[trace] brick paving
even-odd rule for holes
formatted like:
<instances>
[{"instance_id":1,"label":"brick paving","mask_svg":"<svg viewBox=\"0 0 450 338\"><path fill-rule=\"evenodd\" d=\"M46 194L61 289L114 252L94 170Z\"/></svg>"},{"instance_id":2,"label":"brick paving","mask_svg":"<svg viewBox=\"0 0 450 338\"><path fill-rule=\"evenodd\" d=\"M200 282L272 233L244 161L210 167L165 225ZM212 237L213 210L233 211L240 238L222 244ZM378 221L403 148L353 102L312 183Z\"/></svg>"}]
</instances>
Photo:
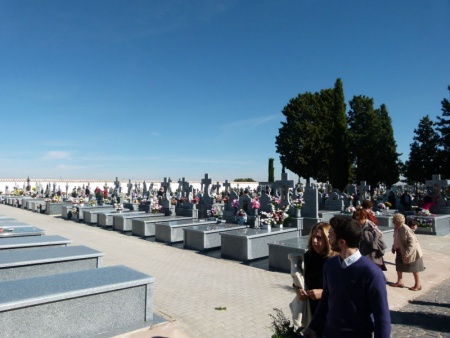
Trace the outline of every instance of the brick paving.
<instances>
[{"instance_id":1,"label":"brick paving","mask_svg":"<svg viewBox=\"0 0 450 338\"><path fill-rule=\"evenodd\" d=\"M72 245L85 245L105 253L103 266L122 264L156 277L154 292L154 309L156 314L165 318L168 322L152 327L119 336L134 338L161 337L181 338L214 337L271 337L270 327L271 321L269 314L273 313L273 308L280 308L288 317L290 313L288 306L294 295L291 289L291 278L288 274L268 270L265 260L255 262L252 266L238 262L219 258L217 252L207 256L191 250L185 250L177 245L172 246L133 236L127 236L118 232L63 219L59 217L39 214L5 205L0 205L0 214L9 216L44 229L48 235L60 235L73 240ZM393 337L447 337L449 333L449 294L450 248L450 237L439 237L418 235L424 251L426 270L422 275L423 292L414 292L404 289L387 287L393 322ZM395 281L394 256L389 253L385 256L388 267L386 274L388 281ZM413 279L411 274L405 274L405 284L412 287ZM217 307L226 307L226 310L216 310Z\"/></svg>"}]
</instances>

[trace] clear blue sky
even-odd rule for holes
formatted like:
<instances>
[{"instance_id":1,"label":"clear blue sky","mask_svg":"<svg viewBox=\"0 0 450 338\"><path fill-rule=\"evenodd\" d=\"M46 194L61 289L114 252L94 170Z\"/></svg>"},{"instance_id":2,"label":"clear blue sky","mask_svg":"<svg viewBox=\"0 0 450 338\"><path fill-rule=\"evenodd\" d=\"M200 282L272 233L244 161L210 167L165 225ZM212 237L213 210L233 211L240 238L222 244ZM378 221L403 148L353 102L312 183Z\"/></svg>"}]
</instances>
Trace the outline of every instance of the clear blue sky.
<instances>
[{"instance_id":1,"label":"clear blue sky","mask_svg":"<svg viewBox=\"0 0 450 338\"><path fill-rule=\"evenodd\" d=\"M281 111L288 101L300 93L332 87L337 77L342 78L347 104L355 94L373 97L376 108L385 103L392 119L399 152L407 159L414 129L427 113L433 120L441 114L441 100L449 95L447 88L450 83L450 0L367 1L325 0L242 0L158 0L121 1L2 0L0 5L0 99L1 125L0 178L29 178L97 179L109 178L161 180L165 177L199 180L207 173L214 180L248 177L265 182L269 157L276 158L276 178L281 172L275 145L275 137L284 118Z\"/></svg>"}]
</instances>

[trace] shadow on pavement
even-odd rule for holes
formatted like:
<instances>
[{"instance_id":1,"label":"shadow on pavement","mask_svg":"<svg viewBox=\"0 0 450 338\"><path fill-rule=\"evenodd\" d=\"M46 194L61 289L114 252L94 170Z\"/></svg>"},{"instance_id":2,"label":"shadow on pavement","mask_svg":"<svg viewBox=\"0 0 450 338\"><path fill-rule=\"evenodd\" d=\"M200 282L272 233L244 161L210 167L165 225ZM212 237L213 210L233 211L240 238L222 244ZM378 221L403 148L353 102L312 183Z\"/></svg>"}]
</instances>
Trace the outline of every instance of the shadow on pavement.
<instances>
[{"instance_id":1,"label":"shadow on pavement","mask_svg":"<svg viewBox=\"0 0 450 338\"><path fill-rule=\"evenodd\" d=\"M391 311L391 323L394 325L401 325L411 327L417 327L427 331L434 331L450 333L450 317L446 315L442 314L427 313L421 312L409 312Z\"/></svg>"}]
</instances>

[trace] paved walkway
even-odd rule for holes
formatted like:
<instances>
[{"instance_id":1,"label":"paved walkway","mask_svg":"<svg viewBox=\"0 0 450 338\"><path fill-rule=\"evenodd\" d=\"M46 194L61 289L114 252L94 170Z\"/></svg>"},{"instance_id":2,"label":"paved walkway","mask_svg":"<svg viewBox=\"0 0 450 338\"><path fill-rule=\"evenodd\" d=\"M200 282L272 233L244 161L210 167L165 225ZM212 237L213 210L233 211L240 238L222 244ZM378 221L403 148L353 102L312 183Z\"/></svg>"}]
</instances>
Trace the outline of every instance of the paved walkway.
<instances>
[{"instance_id":1,"label":"paved walkway","mask_svg":"<svg viewBox=\"0 0 450 338\"><path fill-rule=\"evenodd\" d=\"M105 253L103 266L122 264L156 277L154 295L155 313L165 318L169 322L119 336L121 337L143 338L154 337L190 338L203 337L271 337L271 332L269 328L271 321L269 314L273 313L273 308L280 308L288 317L290 313L288 306L294 295L291 289L291 277L287 274L250 266L234 261L210 257L193 251L111 231L64 219L60 217L40 214L0 204L0 214L9 216L44 229L48 235L60 235L73 240L72 245L85 245ZM418 235L424 251L426 270L421 274L423 290L419 292L414 292L404 289L387 287L395 332L402 333L392 337L408 337L409 331L414 337L416 332L423 332L433 328L438 335L428 335L432 337L445 337L449 334L448 321L450 280L446 279L450 274L450 237L439 237ZM385 255L388 267L386 274L388 281L395 281L394 255L390 253ZM434 319L430 322L418 320L410 313L414 311L427 313L417 317ZM413 286L412 274L405 274L405 285ZM445 292L443 297L438 297L442 288ZM259 267L264 267L265 262L261 262ZM446 319L438 322L437 317ZM219 307L227 310L215 310Z\"/></svg>"}]
</instances>

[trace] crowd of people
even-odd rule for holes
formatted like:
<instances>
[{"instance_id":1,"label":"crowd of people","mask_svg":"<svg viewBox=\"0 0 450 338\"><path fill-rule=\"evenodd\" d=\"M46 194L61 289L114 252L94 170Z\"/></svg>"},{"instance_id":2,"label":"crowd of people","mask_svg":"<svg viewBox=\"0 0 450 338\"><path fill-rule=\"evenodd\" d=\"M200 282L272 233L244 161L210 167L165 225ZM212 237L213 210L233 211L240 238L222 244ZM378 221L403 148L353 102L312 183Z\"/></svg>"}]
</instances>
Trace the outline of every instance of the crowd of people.
<instances>
[{"instance_id":1,"label":"crowd of people","mask_svg":"<svg viewBox=\"0 0 450 338\"><path fill-rule=\"evenodd\" d=\"M320 222L312 227L308 240L307 251L297 264L304 276L304 288L293 285L297 300L305 303L305 310L311 311L311 316L304 317L302 324L304 337L381 337L390 337L391 326L386 284L392 287L405 287L403 280L403 273L413 273L414 285L408 289L419 292L422 288L419 275L424 270L423 253L415 233L417 226L413 219L406 224L404 215L399 213L393 215L394 230L392 251L395 255L395 264L398 280L394 283L388 283L383 272L387 270L384 260L384 255L387 248L383 238L383 233L377 228L378 221L372 209L373 205L371 201L363 201L351 218L343 216L334 216L328 223Z\"/></svg>"}]
</instances>

